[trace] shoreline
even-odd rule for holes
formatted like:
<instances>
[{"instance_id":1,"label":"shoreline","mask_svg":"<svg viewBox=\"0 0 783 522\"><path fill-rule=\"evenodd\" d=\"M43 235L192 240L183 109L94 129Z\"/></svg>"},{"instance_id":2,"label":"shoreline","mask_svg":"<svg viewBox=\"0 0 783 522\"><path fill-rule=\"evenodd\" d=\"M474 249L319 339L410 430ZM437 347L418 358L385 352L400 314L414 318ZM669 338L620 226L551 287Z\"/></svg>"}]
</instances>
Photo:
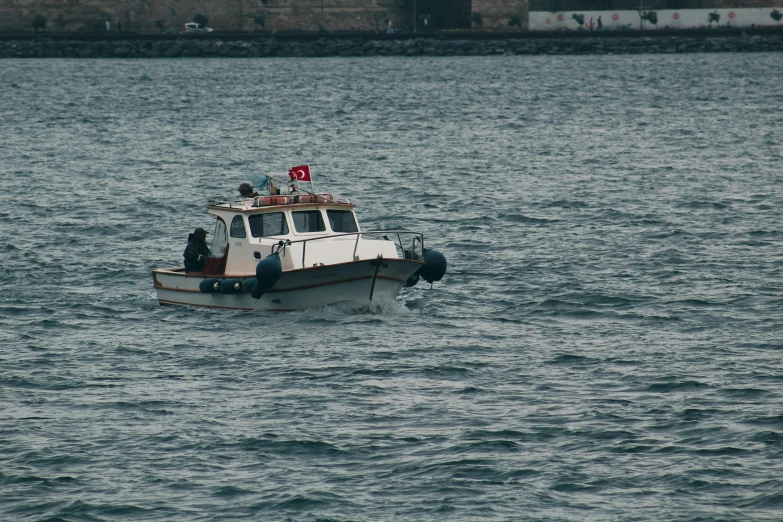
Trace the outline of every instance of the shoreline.
<instances>
[{"instance_id":1,"label":"shoreline","mask_svg":"<svg viewBox=\"0 0 783 522\"><path fill-rule=\"evenodd\" d=\"M783 31L753 30L695 31L646 31L633 34L617 31L564 33L434 33L430 34L340 33L289 33L285 34L229 33L186 35L145 35L125 33L99 34L52 34L0 35L0 58L185 58L208 57L242 58L255 57L416 56L562 55L744 52L783 52Z\"/></svg>"}]
</instances>

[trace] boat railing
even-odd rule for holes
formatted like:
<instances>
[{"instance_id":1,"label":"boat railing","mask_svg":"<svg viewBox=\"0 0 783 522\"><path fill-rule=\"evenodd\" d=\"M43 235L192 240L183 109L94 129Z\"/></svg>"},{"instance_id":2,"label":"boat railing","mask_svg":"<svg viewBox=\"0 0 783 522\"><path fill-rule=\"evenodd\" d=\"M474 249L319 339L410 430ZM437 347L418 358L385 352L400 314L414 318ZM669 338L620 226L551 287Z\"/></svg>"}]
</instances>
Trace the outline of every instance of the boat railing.
<instances>
[{"instance_id":1,"label":"boat railing","mask_svg":"<svg viewBox=\"0 0 783 522\"><path fill-rule=\"evenodd\" d=\"M355 236L354 246L351 258L351 262L360 259L357 255L359 243L359 239L368 235L382 235L383 240L392 241L389 236L394 235L398 239L394 243L399 249L403 258L419 259L423 256L424 244L424 237L422 233L401 229L397 230L374 230L357 232L335 233L324 236L295 240L280 241L277 246L279 251L290 245L302 244L302 268L306 267L306 260L307 244L311 242L330 240L335 238ZM403 242L403 237L410 238L410 248L406 250L406 246Z\"/></svg>"}]
</instances>

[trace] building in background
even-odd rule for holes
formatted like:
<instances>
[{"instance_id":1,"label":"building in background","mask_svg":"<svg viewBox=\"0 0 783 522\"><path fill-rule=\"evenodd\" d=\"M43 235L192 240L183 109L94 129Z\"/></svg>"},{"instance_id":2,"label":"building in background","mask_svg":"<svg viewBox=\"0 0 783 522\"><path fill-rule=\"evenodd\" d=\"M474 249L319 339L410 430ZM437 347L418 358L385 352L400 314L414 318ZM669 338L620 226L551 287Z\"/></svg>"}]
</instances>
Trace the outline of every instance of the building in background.
<instances>
[{"instance_id":1,"label":"building in background","mask_svg":"<svg viewBox=\"0 0 783 522\"><path fill-rule=\"evenodd\" d=\"M778 13L783 12L783 0L0 0L0 32L105 32L108 26L113 31L153 34L185 32L185 24L193 22L220 32L271 33L276 32L388 32L390 20L392 31L401 33L447 31L596 30L600 16L601 29L637 29L779 25ZM717 10L718 21L708 21L702 10Z\"/></svg>"}]
</instances>

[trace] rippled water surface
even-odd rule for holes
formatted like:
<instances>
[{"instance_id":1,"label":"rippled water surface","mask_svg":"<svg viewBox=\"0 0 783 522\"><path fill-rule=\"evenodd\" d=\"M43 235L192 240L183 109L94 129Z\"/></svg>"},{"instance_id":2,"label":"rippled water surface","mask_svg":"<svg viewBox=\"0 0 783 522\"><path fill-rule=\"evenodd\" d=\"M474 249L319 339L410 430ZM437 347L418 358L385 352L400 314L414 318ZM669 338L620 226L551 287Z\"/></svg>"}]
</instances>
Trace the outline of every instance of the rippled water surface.
<instances>
[{"instance_id":1,"label":"rippled water surface","mask_svg":"<svg viewBox=\"0 0 783 522\"><path fill-rule=\"evenodd\" d=\"M783 518L783 121L779 54L640 56L101 61L0 61L0 461L0 520L236 520L349 521L448 520L778 520ZM209 224L205 202L235 196L245 160L276 176L302 161L311 163L317 187L354 200L364 227L419 229L450 261L443 282L404 290L399 300L375 306L340 306L283 314L158 307L149 270L179 264L189 231Z\"/></svg>"}]
</instances>

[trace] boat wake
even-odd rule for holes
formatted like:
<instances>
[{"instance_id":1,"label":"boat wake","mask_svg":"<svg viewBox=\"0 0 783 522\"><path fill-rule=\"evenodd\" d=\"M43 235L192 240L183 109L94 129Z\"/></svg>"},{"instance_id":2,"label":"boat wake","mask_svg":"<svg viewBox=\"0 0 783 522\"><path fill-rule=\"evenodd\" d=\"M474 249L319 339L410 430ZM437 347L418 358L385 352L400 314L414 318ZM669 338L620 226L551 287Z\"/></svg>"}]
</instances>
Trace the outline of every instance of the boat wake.
<instances>
[{"instance_id":1,"label":"boat wake","mask_svg":"<svg viewBox=\"0 0 783 522\"><path fill-rule=\"evenodd\" d=\"M318 308L302 310L294 313L308 316L314 318L332 318L336 315L341 316L370 315L389 315L408 314L412 312L406 305L405 300L388 298L364 303L352 301L344 301Z\"/></svg>"}]
</instances>

